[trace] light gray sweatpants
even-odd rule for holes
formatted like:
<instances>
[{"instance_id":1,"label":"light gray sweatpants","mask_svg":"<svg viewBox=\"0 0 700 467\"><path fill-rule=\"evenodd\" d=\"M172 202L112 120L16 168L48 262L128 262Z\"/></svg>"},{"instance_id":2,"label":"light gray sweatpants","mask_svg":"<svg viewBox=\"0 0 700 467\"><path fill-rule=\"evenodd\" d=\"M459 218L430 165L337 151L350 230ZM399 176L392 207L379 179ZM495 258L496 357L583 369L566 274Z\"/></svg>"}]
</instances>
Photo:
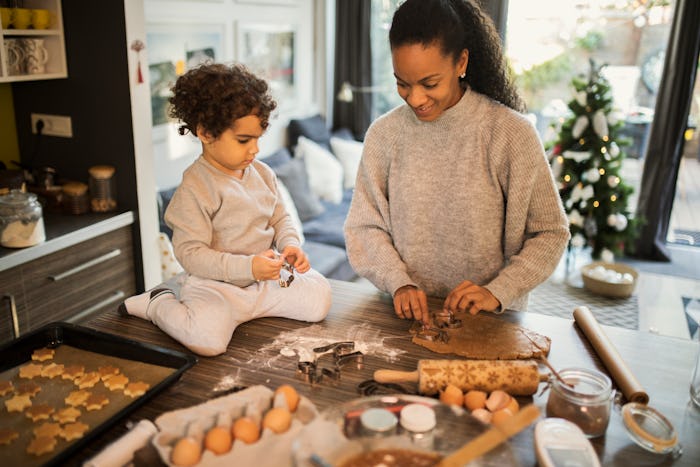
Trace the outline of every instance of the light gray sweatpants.
<instances>
[{"instance_id":1,"label":"light gray sweatpants","mask_svg":"<svg viewBox=\"0 0 700 467\"><path fill-rule=\"evenodd\" d=\"M269 317L281 317L310 322L322 321L326 316L331 306L331 289L326 277L312 269L303 274L295 273L294 281L286 288L281 288L277 281L262 281L243 288L228 283L187 275L181 288L179 301L173 294L165 294L158 297L148 306L147 315L150 320L165 332L194 352L204 356L214 356L225 352L235 330L238 325L256 318Z\"/></svg>"}]
</instances>

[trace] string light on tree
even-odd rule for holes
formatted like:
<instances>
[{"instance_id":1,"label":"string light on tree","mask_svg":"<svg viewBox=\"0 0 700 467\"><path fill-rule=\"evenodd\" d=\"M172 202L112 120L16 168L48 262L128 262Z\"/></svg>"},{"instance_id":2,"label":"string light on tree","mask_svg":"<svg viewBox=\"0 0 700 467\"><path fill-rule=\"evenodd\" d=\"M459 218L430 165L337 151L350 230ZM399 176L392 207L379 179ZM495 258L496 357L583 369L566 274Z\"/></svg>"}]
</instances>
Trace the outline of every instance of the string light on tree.
<instances>
[{"instance_id":1,"label":"string light on tree","mask_svg":"<svg viewBox=\"0 0 700 467\"><path fill-rule=\"evenodd\" d=\"M549 143L553 172L559 184L560 194L568 216L572 238L569 248L592 247L592 258L609 260L631 248L638 233L638 223L627 209L627 204L633 189L621 179L619 172L625 153L620 147L629 143L616 137L624 124L619 112L614 109L610 85L601 72L602 68L591 61L589 76L580 76L572 79L573 95L568 105L571 112L568 118L558 124L558 134L556 140Z\"/></svg>"}]
</instances>

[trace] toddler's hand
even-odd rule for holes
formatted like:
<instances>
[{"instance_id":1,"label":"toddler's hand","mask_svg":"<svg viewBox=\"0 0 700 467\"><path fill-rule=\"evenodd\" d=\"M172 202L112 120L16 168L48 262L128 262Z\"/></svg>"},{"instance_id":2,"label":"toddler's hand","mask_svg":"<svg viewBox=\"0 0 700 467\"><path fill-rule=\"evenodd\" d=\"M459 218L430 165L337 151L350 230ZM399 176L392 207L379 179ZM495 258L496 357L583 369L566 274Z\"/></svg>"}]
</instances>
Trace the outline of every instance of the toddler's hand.
<instances>
[{"instance_id":1,"label":"toddler's hand","mask_svg":"<svg viewBox=\"0 0 700 467\"><path fill-rule=\"evenodd\" d=\"M310 264L306 255L299 247L295 246L288 246L284 248L282 253L282 257L286 258L287 262L293 266L299 273L303 273L307 272L310 268Z\"/></svg>"},{"instance_id":2,"label":"toddler's hand","mask_svg":"<svg viewBox=\"0 0 700 467\"><path fill-rule=\"evenodd\" d=\"M270 249L254 256L252 262L252 273L255 280L278 280L280 277L280 271L284 262L283 258L278 258L273 250Z\"/></svg>"}]
</instances>

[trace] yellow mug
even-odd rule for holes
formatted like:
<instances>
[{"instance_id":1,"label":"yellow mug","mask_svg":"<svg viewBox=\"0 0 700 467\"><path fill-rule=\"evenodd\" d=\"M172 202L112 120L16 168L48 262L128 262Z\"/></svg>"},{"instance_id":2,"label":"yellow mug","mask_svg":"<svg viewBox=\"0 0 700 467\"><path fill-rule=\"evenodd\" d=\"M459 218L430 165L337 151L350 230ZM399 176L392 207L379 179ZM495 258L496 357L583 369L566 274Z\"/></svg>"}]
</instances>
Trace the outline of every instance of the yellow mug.
<instances>
[{"instance_id":1,"label":"yellow mug","mask_svg":"<svg viewBox=\"0 0 700 467\"><path fill-rule=\"evenodd\" d=\"M26 8L13 8L13 18L12 22L15 29L28 29L31 24L31 10Z\"/></svg>"},{"instance_id":2,"label":"yellow mug","mask_svg":"<svg viewBox=\"0 0 700 467\"><path fill-rule=\"evenodd\" d=\"M49 10L45 9L31 9L31 19L32 25L34 29L48 29L50 22L50 14Z\"/></svg>"},{"instance_id":3,"label":"yellow mug","mask_svg":"<svg viewBox=\"0 0 700 467\"><path fill-rule=\"evenodd\" d=\"M0 7L0 19L2 28L5 29L9 28L12 23L12 11L10 8L4 7Z\"/></svg>"}]
</instances>

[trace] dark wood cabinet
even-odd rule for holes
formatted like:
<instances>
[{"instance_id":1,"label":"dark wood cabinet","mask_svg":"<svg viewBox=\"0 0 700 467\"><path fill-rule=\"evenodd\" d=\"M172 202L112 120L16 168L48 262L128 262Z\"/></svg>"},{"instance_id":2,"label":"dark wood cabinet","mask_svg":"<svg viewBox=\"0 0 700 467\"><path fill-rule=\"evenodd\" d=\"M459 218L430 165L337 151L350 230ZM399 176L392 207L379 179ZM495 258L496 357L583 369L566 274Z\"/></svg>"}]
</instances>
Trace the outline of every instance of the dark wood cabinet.
<instances>
[{"instance_id":1,"label":"dark wood cabinet","mask_svg":"<svg viewBox=\"0 0 700 467\"><path fill-rule=\"evenodd\" d=\"M0 324L0 342L5 342L15 336L12 306L13 301L20 335L54 321L82 322L99 313L116 308L123 299L135 293L135 281L131 224L15 267L0 273L0 293L2 298Z\"/></svg>"}]
</instances>

